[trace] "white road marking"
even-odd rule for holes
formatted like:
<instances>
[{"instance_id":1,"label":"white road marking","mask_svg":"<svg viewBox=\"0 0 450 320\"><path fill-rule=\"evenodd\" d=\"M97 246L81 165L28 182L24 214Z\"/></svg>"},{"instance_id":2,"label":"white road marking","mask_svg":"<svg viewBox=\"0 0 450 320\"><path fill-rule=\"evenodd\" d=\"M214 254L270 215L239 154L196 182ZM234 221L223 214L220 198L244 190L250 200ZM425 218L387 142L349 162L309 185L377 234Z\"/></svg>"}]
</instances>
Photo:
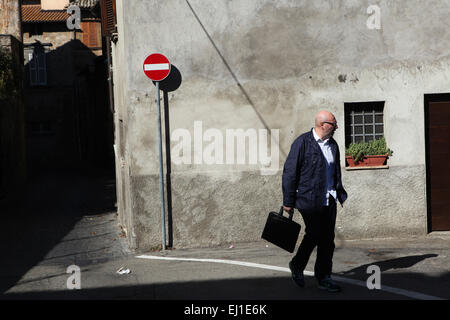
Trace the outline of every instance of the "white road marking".
<instances>
[{"instance_id":1,"label":"white road marking","mask_svg":"<svg viewBox=\"0 0 450 320\"><path fill-rule=\"evenodd\" d=\"M272 270L291 273L289 268L256 263L239 261L219 259L207 259L193 258L171 257L167 257L147 255L140 255L135 258L157 260L165 260L195 262L203 262L218 263L236 265L258 268L263 269ZM445 299L438 297L420 293L403 289L387 286L382 285L380 290L381 290L399 295L401 295L420 300L445 300ZM367 285L365 281L356 280L333 275L333 279L339 282L347 283L367 288ZM314 276L313 272L304 270L304 275L310 276Z\"/></svg>"},{"instance_id":2,"label":"white road marking","mask_svg":"<svg viewBox=\"0 0 450 320\"><path fill-rule=\"evenodd\" d=\"M165 70L169 70L169 63L161 63L159 64L144 64L144 71L148 71Z\"/></svg>"},{"instance_id":3,"label":"white road marking","mask_svg":"<svg viewBox=\"0 0 450 320\"><path fill-rule=\"evenodd\" d=\"M255 263L238 261L231 260L213 259L205 259L189 258L167 257L155 256L143 255L135 257L138 258L148 259L163 260L189 261L192 262L206 262L219 263L237 265L264 269L280 271L285 272L290 272L289 268L275 266ZM313 276L313 272L305 271L305 275Z\"/></svg>"}]
</instances>

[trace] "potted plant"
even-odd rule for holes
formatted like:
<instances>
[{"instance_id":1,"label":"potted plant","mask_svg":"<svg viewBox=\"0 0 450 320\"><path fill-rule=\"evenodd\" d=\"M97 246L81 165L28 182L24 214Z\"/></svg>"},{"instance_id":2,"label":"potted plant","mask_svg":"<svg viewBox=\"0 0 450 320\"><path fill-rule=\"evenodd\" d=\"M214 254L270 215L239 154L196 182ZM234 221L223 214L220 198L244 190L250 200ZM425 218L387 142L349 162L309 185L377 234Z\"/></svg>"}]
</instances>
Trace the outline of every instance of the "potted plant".
<instances>
[{"instance_id":1,"label":"potted plant","mask_svg":"<svg viewBox=\"0 0 450 320\"><path fill-rule=\"evenodd\" d=\"M387 147L385 138L383 136L382 138L375 140L367 142L355 143L351 143L346 150L346 158L347 162L350 167L373 166L381 166L385 163L387 158L392 155L393 151Z\"/></svg>"}]
</instances>

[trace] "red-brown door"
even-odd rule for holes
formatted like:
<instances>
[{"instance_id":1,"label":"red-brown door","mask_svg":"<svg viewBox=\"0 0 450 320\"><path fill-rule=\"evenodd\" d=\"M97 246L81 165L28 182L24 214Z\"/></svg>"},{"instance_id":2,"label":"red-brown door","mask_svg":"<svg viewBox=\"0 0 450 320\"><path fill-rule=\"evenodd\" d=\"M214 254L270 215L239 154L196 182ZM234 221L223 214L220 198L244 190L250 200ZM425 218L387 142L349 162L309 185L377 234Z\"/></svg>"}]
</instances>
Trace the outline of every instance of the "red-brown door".
<instances>
[{"instance_id":1,"label":"red-brown door","mask_svg":"<svg viewBox=\"0 0 450 320\"><path fill-rule=\"evenodd\" d=\"M428 108L428 179L429 213L430 231L446 231L450 230L450 99L447 101L428 101Z\"/></svg>"}]
</instances>

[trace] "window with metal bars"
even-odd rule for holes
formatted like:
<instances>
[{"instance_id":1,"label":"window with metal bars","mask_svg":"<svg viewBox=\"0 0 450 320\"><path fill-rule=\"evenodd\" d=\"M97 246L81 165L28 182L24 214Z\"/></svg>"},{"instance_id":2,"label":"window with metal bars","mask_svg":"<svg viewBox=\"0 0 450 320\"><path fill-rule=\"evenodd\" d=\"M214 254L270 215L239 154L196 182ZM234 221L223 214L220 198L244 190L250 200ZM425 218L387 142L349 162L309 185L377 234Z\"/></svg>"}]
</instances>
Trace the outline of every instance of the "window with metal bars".
<instances>
[{"instance_id":1,"label":"window with metal bars","mask_svg":"<svg viewBox=\"0 0 450 320\"><path fill-rule=\"evenodd\" d=\"M345 139L346 147L348 147L351 143L366 142L382 138L384 134L384 121L383 117L384 101L377 101L375 102L369 102L347 103L344 104L345 116Z\"/></svg>"},{"instance_id":2,"label":"window with metal bars","mask_svg":"<svg viewBox=\"0 0 450 320\"><path fill-rule=\"evenodd\" d=\"M41 48L34 48L34 51L28 51L28 55L29 75L30 85L33 86L38 86L38 85L42 86L47 85L47 75L46 56L46 52Z\"/></svg>"}]
</instances>

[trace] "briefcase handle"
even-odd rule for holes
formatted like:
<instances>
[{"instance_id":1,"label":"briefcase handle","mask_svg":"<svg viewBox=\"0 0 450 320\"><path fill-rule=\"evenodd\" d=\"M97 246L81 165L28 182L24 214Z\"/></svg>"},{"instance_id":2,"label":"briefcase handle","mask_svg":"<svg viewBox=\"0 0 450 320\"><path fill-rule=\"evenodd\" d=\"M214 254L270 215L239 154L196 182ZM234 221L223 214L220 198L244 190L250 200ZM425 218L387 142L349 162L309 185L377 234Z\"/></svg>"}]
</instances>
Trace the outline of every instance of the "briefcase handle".
<instances>
[{"instance_id":1,"label":"briefcase handle","mask_svg":"<svg viewBox=\"0 0 450 320\"><path fill-rule=\"evenodd\" d=\"M292 220L293 219L294 209L295 208L290 208L292 209L288 212L289 216L289 220ZM283 212L284 210L282 205L279 212L280 217L281 216L283 216Z\"/></svg>"}]
</instances>

